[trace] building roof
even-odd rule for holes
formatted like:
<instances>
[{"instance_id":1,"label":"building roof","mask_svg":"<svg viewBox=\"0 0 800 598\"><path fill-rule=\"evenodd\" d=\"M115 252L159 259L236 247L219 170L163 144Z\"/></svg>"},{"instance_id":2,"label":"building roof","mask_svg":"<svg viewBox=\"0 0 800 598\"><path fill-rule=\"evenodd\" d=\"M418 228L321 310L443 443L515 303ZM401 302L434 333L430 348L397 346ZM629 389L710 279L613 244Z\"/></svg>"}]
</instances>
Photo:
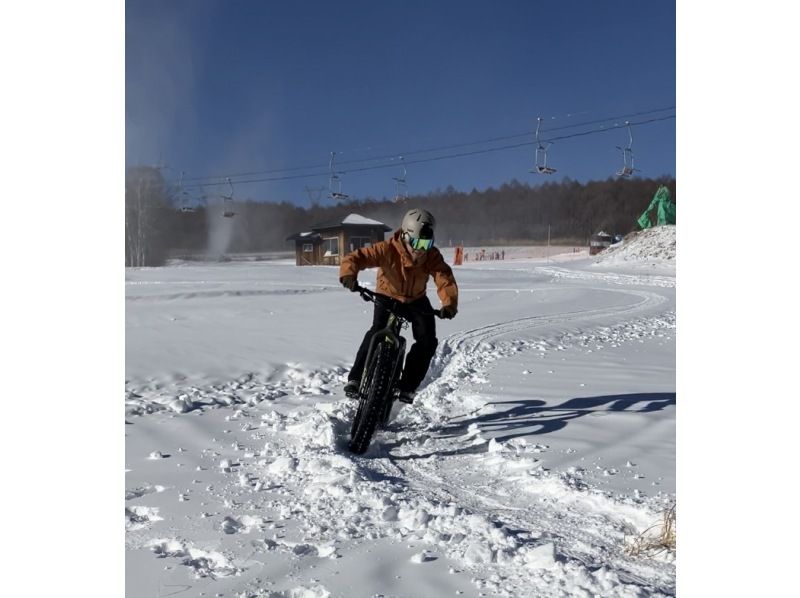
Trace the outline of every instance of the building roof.
<instances>
[{"instance_id":1,"label":"building roof","mask_svg":"<svg viewBox=\"0 0 800 598\"><path fill-rule=\"evenodd\" d=\"M311 227L313 231L335 228L339 228L345 225L350 226L367 226L371 227L382 226L384 231L391 231L392 228L379 221L367 218L355 213L351 213L341 221L333 221L315 225Z\"/></svg>"},{"instance_id":2,"label":"building roof","mask_svg":"<svg viewBox=\"0 0 800 598\"><path fill-rule=\"evenodd\" d=\"M306 232L296 233L286 238L286 241L301 241L299 240L308 241L313 241L321 239L321 234L311 231Z\"/></svg>"},{"instance_id":3,"label":"building roof","mask_svg":"<svg viewBox=\"0 0 800 598\"><path fill-rule=\"evenodd\" d=\"M347 216L342 222L344 224L353 224L376 225L384 225L381 222L358 215L353 213Z\"/></svg>"}]
</instances>

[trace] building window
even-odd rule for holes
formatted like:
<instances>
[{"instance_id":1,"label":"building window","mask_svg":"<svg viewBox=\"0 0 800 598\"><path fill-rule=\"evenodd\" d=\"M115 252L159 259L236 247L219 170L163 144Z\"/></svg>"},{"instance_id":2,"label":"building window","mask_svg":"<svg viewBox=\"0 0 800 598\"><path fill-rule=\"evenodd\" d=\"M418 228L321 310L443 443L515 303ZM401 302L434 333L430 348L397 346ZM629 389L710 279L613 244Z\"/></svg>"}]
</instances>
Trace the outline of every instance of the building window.
<instances>
[{"instance_id":1,"label":"building window","mask_svg":"<svg viewBox=\"0 0 800 598\"><path fill-rule=\"evenodd\" d=\"M365 247L369 247L371 244L371 237L350 237L350 251L354 251L361 248Z\"/></svg>"},{"instance_id":2,"label":"building window","mask_svg":"<svg viewBox=\"0 0 800 598\"><path fill-rule=\"evenodd\" d=\"M324 249L323 257L331 257L339 255L339 241L338 237L334 237L330 238L323 239L323 251Z\"/></svg>"},{"instance_id":3,"label":"building window","mask_svg":"<svg viewBox=\"0 0 800 598\"><path fill-rule=\"evenodd\" d=\"M302 251L304 252L308 252L309 253L313 251L313 244L308 243L304 243L306 244L303 244L303 247Z\"/></svg>"}]
</instances>

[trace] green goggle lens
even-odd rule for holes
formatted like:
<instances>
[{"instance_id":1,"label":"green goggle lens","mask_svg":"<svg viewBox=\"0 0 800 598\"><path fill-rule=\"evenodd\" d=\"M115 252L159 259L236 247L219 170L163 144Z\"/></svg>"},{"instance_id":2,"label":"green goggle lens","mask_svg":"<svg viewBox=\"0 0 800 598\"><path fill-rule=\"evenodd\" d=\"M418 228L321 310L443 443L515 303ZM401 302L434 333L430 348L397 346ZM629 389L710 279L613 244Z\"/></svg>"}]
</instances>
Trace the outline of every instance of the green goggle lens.
<instances>
[{"instance_id":1,"label":"green goggle lens","mask_svg":"<svg viewBox=\"0 0 800 598\"><path fill-rule=\"evenodd\" d=\"M429 250L433 245L434 239L410 238L410 244L413 250Z\"/></svg>"}]
</instances>

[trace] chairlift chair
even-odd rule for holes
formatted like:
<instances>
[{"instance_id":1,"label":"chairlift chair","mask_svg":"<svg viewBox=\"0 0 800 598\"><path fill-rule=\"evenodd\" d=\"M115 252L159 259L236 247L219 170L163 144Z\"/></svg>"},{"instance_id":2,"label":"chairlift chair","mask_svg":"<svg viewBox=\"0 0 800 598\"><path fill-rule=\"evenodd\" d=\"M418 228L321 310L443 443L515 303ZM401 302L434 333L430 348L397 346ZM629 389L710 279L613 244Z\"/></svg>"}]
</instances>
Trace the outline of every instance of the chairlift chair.
<instances>
[{"instance_id":1,"label":"chairlift chair","mask_svg":"<svg viewBox=\"0 0 800 598\"><path fill-rule=\"evenodd\" d=\"M539 146L536 151L536 160L535 171L533 170L531 171L540 174L552 174L556 172L556 169L547 165L547 151L545 147Z\"/></svg>"},{"instance_id":2,"label":"chairlift chair","mask_svg":"<svg viewBox=\"0 0 800 598\"><path fill-rule=\"evenodd\" d=\"M349 195L341 192L341 179L336 175L331 176L331 190L328 196L331 199L339 201L340 200L348 199Z\"/></svg>"},{"instance_id":3,"label":"chairlift chair","mask_svg":"<svg viewBox=\"0 0 800 598\"><path fill-rule=\"evenodd\" d=\"M223 203L223 217L228 218L234 217L236 213L232 209L234 191L232 183L230 177L225 178L230 186L230 195L222 195Z\"/></svg>"},{"instance_id":4,"label":"chairlift chair","mask_svg":"<svg viewBox=\"0 0 800 598\"><path fill-rule=\"evenodd\" d=\"M627 148L624 148L620 146L615 146L622 152L623 158L623 165L621 169L615 173L616 175L622 177L628 177L632 176L635 170L632 148L632 134L630 124L627 120L624 124L627 126L629 134L629 144Z\"/></svg>"},{"instance_id":5,"label":"chairlift chair","mask_svg":"<svg viewBox=\"0 0 800 598\"><path fill-rule=\"evenodd\" d=\"M188 203L191 198L189 192L184 189L182 184L185 172L186 171L181 171L178 186L178 200L180 212L185 213L191 213L195 212L195 208Z\"/></svg>"},{"instance_id":6,"label":"chairlift chair","mask_svg":"<svg viewBox=\"0 0 800 598\"><path fill-rule=\"evenodd\" d=\"M556 169L547 165L547 149L551 143L543 143L539 138L539 133L541 121L541 117L537 117L537 123L536 136L537 148L535 154L535 166L529 172L549 175L556 172Z\"/></svg>"},{"instance_id":7,"label":"chairlift chair","mask_svg":"<svg viewBox=\"0 0 800 598\"><path fill-rule=\"evenodd\" d=\"M337 201L349 198L349 196L341 191L341 179L334 169L333 164L336 152L331 152L331 155L329 165L330 170L329 187L329 193L328 197Z\"/></svg>"},{"instance_id":8,"label":"chairlift chair","mask_svg":"<svg viewBox=\"0 0 800 598\"><path fill-rule=\"evenodd\" d=\"M399 202L404 200L408 198L406 178L407 171L405 166L402 162L403 158L402 155L400 158L403 171L401 177L392 177L395 182L395 194L394 201Z\"/></svg>"}]
</instances>

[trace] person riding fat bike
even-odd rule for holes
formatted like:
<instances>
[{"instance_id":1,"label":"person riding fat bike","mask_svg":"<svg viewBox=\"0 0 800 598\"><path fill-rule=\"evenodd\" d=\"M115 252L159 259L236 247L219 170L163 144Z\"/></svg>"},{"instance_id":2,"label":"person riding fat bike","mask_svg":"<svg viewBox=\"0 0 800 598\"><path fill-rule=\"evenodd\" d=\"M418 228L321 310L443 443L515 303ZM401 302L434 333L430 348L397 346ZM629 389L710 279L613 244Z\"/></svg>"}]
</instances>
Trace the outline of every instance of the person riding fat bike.
<instances>
[{"instance_id":1,"label":"person riding fat bike","mask_svg":"<svg viewBox=\"0 0 800 598\"><path fill-rule=\"evenodd\" d=\"M425 376L438 344L432 307L426 293L428 279L432 276L442 305L441 312L443 318L451 319L457 314L458 288L452 271L434 244L435 219L429 211L413 208L404 215L399 229L395 231L390 239L352 252L342 258L339 274L340 283L351 291L357 291L357 273L368 268L378 268L376 292L401 302L400 314L411 323L414 343L409 350L397 388L399 400L408 403L413 402L415 392ZM373 324L363 338L344 389L348 397L357 397L372 334L386 327L390 312L377 302L374 308Z\"/></svg>"}]
</instances>

